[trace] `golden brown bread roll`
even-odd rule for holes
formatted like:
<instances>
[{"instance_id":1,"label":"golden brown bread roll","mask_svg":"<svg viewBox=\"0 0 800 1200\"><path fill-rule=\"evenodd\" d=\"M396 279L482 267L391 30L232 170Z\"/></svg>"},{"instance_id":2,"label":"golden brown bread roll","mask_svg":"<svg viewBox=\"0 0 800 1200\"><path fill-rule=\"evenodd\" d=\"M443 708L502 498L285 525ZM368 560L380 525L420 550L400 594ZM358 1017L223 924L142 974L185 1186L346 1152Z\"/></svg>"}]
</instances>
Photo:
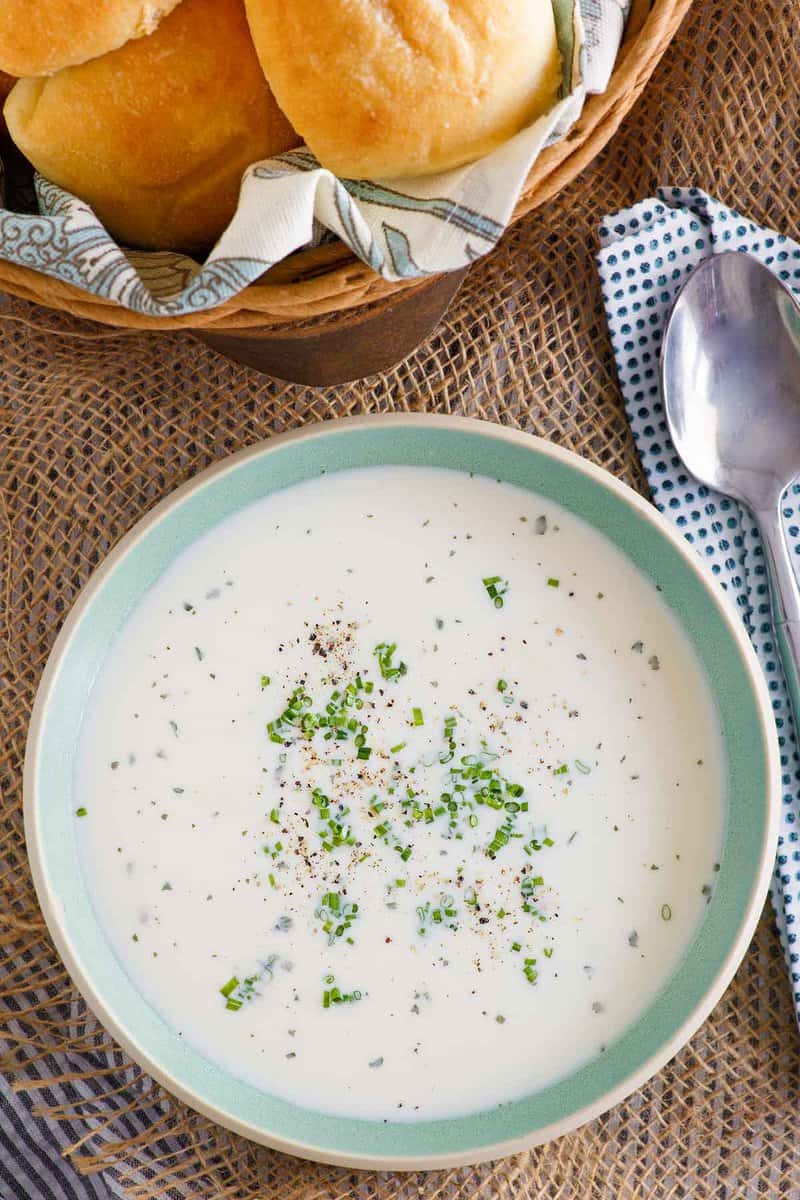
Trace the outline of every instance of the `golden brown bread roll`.
<instances>
[{"instance_id":1,"label":"golden brown bread roll","mask_svg":"<svg viewBox=\"0 0 800 1200\"><path fill-rule=\"evenodd\" d=\"M5 113L12 139L42 175L88 202L109 231L125 244L148 248L198 250L211 246L228 224L236 208L242 174L250 164L298 144L299 139L275 103L262 74L248 30L242 0L184 0L151 36L128 42L123 48L47 79L20 80L6 102Z\"/></svg>"},{"instance_id":2,"label":"golden brown bread roll","mask_svg":"<svg viewBox=\"0 0 800 1200\"><path fill-rule=\"evenodd\" d=\"M561 66L551 0L283 0L246 0L249 21L264 72L281 108L321 162L340 176L389 178L434 173L464 164L488 153L554 104L561 81Z\"/></svg>"},{"instance_id":3,"label":"golden brown bread roll","mask_svg":"<svg viewBox=\"0 0 800 1200\"><path fill-rule=\"evenodd\" d=\"M180 0L0 0L0 69L18 77L48 75L66 67L79 64L118 48L133 38L152 33L161 19L178 4Z\"/></svg>"}]
</instances>

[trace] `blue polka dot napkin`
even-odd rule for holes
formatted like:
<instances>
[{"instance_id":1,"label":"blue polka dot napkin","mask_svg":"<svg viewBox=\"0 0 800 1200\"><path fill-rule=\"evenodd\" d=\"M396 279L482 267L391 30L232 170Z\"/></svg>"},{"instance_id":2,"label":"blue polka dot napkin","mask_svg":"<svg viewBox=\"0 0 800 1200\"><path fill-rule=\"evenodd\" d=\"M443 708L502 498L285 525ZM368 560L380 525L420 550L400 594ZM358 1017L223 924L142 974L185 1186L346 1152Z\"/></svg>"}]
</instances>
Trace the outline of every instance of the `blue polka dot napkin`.
<instances>
[{"instance_id":1,"label":"blue polka dot napkin","mask_svg":"<svg viewBox=\"0 0 800 1200\"><path fill-rule=\"evenodd\" d=\"M601 248L598 259L604 302L626 411L655 503L695 547L736 607L750 635L768 683L779 739L782 769L782 818L771 896L800 1022L800 803L800 759L792 714L772 626L764 552L760 536L749 514L737 504L699 483L683 468L670 439L659 391L658 360L666 314L687 276L706 257L725 250L745 251L763 262L800 297L800 245L781 234L760 227L697 189L661 189L656 196L606 219L600 229ZM796 482L784 496L783 516L791 549L800 556L800 485Z\"/></svg>"}]
</instances>

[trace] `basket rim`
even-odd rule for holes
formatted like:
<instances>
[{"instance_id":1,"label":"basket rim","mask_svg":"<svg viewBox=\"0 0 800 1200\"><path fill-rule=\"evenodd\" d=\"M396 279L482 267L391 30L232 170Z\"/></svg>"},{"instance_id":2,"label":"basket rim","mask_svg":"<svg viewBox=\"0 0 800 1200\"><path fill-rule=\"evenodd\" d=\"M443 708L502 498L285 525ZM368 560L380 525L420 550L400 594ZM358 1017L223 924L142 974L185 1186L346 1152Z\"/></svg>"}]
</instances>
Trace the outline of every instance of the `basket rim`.
<instances>
[{"instance_id":1,"label":"basket rim","mask_svg":"<svg viewBox=\"0 0 800 1200\"><path fill-rule=\"evenodd\" d=\"M296 253L232 298L207 311L169 317L155 317L133 312L111 301L29 268L0 259L0 287L11 295L85 319L121 329L235 331L284 326L362 309L403 292L414 293L432 285L440 276L391 282L380 277L341 242ZM626 34L606 92L588 97L580 117L563 140L543 150L533 166L511 218L509 227L554 197L584 169L607 144L643 90L690 7L693 0L634 0Z\"/></svg>"}]
</instances>

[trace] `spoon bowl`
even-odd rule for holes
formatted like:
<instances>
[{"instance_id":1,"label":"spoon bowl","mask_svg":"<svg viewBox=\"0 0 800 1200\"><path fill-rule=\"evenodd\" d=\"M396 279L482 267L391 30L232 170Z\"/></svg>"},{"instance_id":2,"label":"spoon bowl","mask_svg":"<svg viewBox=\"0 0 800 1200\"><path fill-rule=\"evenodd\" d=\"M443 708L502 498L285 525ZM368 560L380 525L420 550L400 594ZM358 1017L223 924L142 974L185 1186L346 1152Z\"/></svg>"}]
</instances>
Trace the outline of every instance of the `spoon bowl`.
<instances>
[{"instance_id":1,"label":"spoon bowl","mask_svg":"<svg viewBox=\"0 0 800 1200\"><path fill-rule=\"evenodd\" d=\"M792 295L766 266L746 254L726 253L707 259L690 277L676 301L666 327L661 360L661 385L667 421L675 447L686 466L701 482L748 505L763 537L770 578L775 632L796 719L800 716L800 590L781 515L782 492L800 473L800 313Z\"/></svg>"},{"instance_id":2,"label":"spoon bowl","mask_svg":"<svg viewBox=\"0 0 800 1200\"><path fill-rule=\"evenodd\" d=\"M768 268L746 254L728 252L710 257L692 274L679 295L666 328L662 352L662 388L668 423L676 449L691 472L702 482L749 504L758 514L775 506L788 483L800 472L800 313L792 295Z\"/></svg>"}]
</instances>

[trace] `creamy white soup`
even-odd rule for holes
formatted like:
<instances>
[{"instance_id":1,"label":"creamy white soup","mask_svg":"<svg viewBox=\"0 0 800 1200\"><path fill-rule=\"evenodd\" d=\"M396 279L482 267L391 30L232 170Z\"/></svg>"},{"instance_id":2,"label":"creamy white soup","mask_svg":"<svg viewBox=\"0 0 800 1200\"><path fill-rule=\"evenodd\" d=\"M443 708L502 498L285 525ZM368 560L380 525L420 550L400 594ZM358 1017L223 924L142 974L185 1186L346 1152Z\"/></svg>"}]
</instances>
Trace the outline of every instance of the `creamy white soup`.
<instances>
[{"instance_id":1,"label":"creamy white soup","mask_svg":"<svg viewBox=\"0 0 800 1200\"><path fill-rule=\"evenodd\" d=\"M657 590L600 534L556 505L511 485L442 469L381 467L326 476L279 492L220 524L182 553L135 609L114 644L89 699L77 766L75 819L87 886L109 942L135 986L179 1036L228 1072L272 1094L316 1110L379 1120L415 1120L464 1114L520 1098L605 1052L661 991L686 952L713 891L724 822L724 753L712 698L693 651Z\"/></svg>"}]
</instances>

